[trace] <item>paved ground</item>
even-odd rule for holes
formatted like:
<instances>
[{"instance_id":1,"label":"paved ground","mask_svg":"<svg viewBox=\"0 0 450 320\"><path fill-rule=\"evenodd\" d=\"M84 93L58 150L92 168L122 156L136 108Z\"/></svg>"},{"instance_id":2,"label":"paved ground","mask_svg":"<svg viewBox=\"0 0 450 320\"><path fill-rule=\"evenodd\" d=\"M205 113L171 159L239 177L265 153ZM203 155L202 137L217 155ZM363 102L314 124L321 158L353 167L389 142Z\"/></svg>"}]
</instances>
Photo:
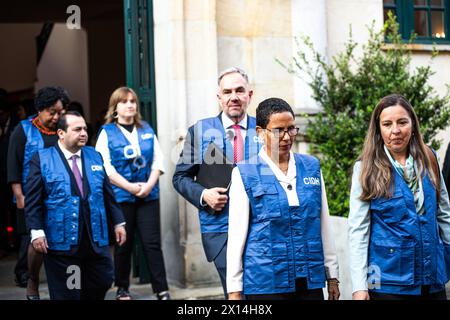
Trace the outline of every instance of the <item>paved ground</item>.
<instances>
[{"instance_id":1,"label":"paved ground","mask_svg":"<svg viewBox=\"0 0 450 320\"><path fill-rule=\"evenodd\" d=\"M0 258L0 300L25 300L26 289L15 286L13 270L16 259L14 253L3 258ZM223 300L223 292L221 287L186 288L179 288L171 285L170 290L172 298L176 300ZM135 300L156 300L156 299L149 284L138 284L137 279L133 279L130 288L130 292ZM45 273L43 269L41 271L41 278L40 291L41 299L49 299L47 284L45 278ZM106 300L115 300L115 289L112 289L107 292ZM447 285L447 296L450 300L450 281Z\"/></svg>"},{"instance_id":2,"label":"paved ground","mask_svg":"<svg viewBox=\"0 0 450 320\"><path fill-rule=\"evenodd\" d=\"M0 259L0 300L25 300L26 289L16 286L14 282L14 275L13 271L16 259L14 254L12 254ZM180 300L190 300L223 299L223 292L221 287L189 288L181 288L170 286L170 292L173 299ZM133 279L133 282L130 288L130 292L135 300L154 300L156 299L149 284L138 284L137 279ZM41 276L40 291L41 299L49 299L47 284L45 278L45 273L43 268L41 271ZM115 300L115 289L110 289L107 294L106 300Z\"/></svg>"}]
</instances>

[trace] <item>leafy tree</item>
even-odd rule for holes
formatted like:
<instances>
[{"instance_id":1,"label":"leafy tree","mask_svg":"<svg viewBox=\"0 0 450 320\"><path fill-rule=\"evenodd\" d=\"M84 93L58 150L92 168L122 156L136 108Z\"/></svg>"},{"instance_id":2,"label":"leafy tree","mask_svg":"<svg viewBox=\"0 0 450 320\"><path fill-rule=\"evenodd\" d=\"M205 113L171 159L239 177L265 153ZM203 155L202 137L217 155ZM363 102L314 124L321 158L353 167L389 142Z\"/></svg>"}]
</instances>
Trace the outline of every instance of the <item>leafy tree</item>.
<instances>
[{"instance_id":1,"label":"leafy tree","mask_svg":"<svg viewBox=\"0 0 450 320\"><path fill-rule=\"evenodd\" d=\"M438 131L446 127L450 117L450 96L448 88L446 94L440 98L428 83L429 78L435 73L431 70L430 64L412 69L411 64L411 43L414 39L414 34L408 42L403 41L398 31L399 27L392 14L380 32L374 31L374 25L368 28L370 37L367 43L362 46L362 53L356 54L355 50L359 45L352 40L351 31L344 50L332 58L330 62L316 50L308 37L301 37L306 51L310 50L313 58L300 49L290 65L281 64L291 73L307 75L306 81L312 89L314 98L322 108L322 112L313 117L309 117L306 136L310 144L310 152L321 159L322 170L326 183L331 215L347 216L349 208L349 190L353 165L361 151L372 111L382 97L392 93L399 93L405 96L412 104L418 116L425 141L437 149L440 143L435 137ZM435 58L438 52L433 50L429 63Z\"/></svg>"}]
</instances>

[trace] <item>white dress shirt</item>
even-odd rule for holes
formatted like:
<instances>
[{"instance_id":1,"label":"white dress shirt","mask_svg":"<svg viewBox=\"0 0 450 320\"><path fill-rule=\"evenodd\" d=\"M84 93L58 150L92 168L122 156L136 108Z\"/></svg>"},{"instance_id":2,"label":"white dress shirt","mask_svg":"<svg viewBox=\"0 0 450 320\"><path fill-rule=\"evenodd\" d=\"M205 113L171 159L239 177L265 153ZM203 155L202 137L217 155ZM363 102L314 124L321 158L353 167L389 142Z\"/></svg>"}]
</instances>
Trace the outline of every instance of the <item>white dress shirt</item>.
<instances>
[{"instance_id":1,"label":"white dress shirt","mask_svg":"<svg viewBox=\"0 0 450 320\"><path fill-rule=\"evenodd\" d=\"M232 131L234 137L234 129L231 127L236 124L235 123L222 112L221 117L223 127L225 132ZM245 140L247 133L247 119L248 117L246 113L244 117L238 124L240 127L240 131L242 138L244 142L244 149L245 147ZM203 195L206 189L201 193L200 202L201 206L206 206L206 205L203 201ZM234 139L229 140L233 147L234 149Z\"/></svg>"},{"instance_id":2,"label":"white dress shirt","mask_svg":"<svg viewBox=\"0 0 450 320\"><path fill-rule=\"evenodd\" d=\"M221 117L222 122L224 129L225 133L231 129L234 135L234 129L231 127L236 124L231 119L226 116L224 112L222 112ZM242 138L244 142L247 134L247 121L248 117L246 113L244 117L238 124L240 127L240 131ZM234 147L234 139L230 139L230 141L233 147Z\"/></svg>"},{"instance_id":3,"label":"white dress shirt","mask_svg":"<svg viewBox=\"0 0 450 320\"><path fill-rule=\"evenodd\" d=\"M108 144L109 143L108 136L104 130L102 130L99 135L95 148L98 152L102 154L106 174L109 176L112 174L117 172L115 168L111 163L111 157ZM162 175L165 171L164 164L164 157L162 152L156 135L154 135L154 145L153 160L151 170L155 170L158 169ZM128 141L133 147L136 151L138 156L141 155L141 151L139 143L138 131L135 125L131 133L119 124L118 127L124 135Z\"/></svg>"},{"instance_id":4,"label":"white dress shirt","mask_svg":"<svg viewBox=\"0 0 450 320\"><path fill-rule=\"evenodd\" d=\"M250 203L238 167L234 167L232 174L232 181L229 194L230 198L229 211L228 241L227 254L227 292L241 292L243 289L243 255L248 233L250 210ZM321 172L321 188L322 192L321 215L321 232L325 264L327 279L338 278L339 273L337 257L334 242L332 238L329 219L329 213L325 187ZM297 169L294 156L290 151L290 157L286 176L271 159L267 154L263 147L259 153L259 157L266 162L286 193L288 200L290 206L299 206L299 200L296 188L296 183ZM286 187L290 184L292 187L291 191Z\"/></svg>"}]
</instances>

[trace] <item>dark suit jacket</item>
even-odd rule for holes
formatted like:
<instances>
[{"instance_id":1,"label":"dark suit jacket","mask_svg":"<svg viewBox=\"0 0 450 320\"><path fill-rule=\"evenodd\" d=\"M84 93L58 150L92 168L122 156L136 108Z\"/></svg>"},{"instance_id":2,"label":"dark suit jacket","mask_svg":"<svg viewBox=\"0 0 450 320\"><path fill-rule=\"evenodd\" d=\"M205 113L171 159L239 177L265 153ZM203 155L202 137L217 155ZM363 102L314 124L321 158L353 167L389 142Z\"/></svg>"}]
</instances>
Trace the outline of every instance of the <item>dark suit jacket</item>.
<instances>
[{"instance_id":1,"label":"dark suit jacket","mask_svg":"<svg viewBox=\"0 0 450 320\"><path fill-rule=\"evenodd\" d=\"M195 159L197 159L195 152L199 150L196 137L194 137L194 126L191 126L188 130L183 150L180 156L180 160L176 166L174 175L172 180L174 188L178 191L178 193L197 208L201 210L200 198L202 193L205 188L194 180L199 171L200 165ZM213 261L227 243L227 233L221 232L215 233L202 233L202 241L206 257L209 262ZM221 113L218 116L221 122Z\"/></svg>"},{"instance_id":2,"label":"dark suit jacket","mask_svg":"<svg viewBox=\"0 0 450 320\"><path fill-rule=\"evenodd\" d=\"M448 192L450 192L450 142L447 148L443 166L443 171L442 171L446 186Z\"/></svg>"},{"instance_id":3,"label":"dark suit jacket","mask_svg":"<svg viewBox=\"0 0 450 320\"><path fill-rule=\"evenodd\" d=\"M30 172L27 181L27 193L25 196L25 209L26 221L28 230L35 229L43 229L43 214L45 210L43 201L47 196L41 174L39 154L37 152L33 157L30 163ZM85 169L83 151L81 153L83 177L83 183L84 197L80 200L79 221L79 244L88 239L95 253L106 254L109 250L108 246L99 247L96 243L92 241L91 230L89 216L89 206L87 200L87 196L90 192ZM109 179L105 177L103 185L105 208L109 224L116 225L125 222L121 208L116 201ZM60 148L56 145L59 154L63 160L64 165L69 174L71 182L71 187L72 195L80 196L80 192L77 185L71 169ZM78 246L74 246L70 251L64 253L70 255L75 255L78 250Z\"/></svg>"},{"instance_id":4,"label":"dark suit jacket","mask_svg":"<svg viewBox=\"0 0 450 320\"><path fill-rule=\"evenodd\" d=\"M7 155L10 137L12 132L18 124L18 120L14 118L10 117L10 122L7 130L0 135L0 181L2 185L1 190L5 188L10 188L7 184Z\"/></svg>"}]
</instances>

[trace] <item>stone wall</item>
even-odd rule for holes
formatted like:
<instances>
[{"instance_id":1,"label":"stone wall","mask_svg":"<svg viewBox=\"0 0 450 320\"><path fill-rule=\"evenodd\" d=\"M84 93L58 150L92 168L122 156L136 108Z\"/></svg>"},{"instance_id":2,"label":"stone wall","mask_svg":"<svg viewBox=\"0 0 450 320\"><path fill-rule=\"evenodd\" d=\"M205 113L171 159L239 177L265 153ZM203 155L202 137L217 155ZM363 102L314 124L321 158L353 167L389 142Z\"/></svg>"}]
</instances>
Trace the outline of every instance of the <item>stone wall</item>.
<instances>
[{"instance_id":1,"label":"stone wall","mask_svg":"<svg viewBox=\"0 0 450 320\"><path fill-rule=\"evenodd\" d=\"M240 66L248 72L251 84L254 90L254 95L249 109L250 114L254 114L258 103L271 96L282 97L290 103L294 102L293 82L292 77L276 62L276 58L285 61L289 60L292 56L291 2L284 0L216 0L216 10L218 55L218 69L222 70L231 66Z\"/></svg>"}]
</instances>

